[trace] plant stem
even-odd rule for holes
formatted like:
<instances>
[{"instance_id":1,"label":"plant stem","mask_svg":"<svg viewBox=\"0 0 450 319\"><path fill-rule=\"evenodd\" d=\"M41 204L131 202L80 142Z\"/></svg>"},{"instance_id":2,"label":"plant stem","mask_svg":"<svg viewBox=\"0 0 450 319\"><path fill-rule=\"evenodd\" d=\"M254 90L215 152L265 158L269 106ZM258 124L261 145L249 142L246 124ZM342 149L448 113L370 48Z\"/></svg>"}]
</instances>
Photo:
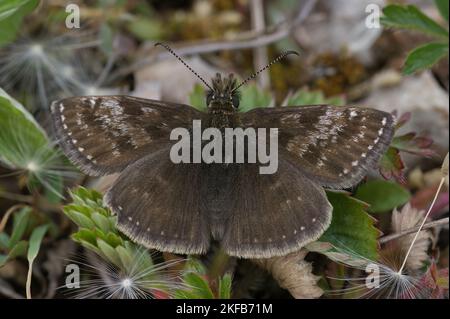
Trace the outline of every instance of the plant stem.
<instances>
[{"instance_id":1,"label":"plant stem","mask_svg":"<svg viewBox=\"0 0 450 319\"><path fill-rule=\"evenodd\" d=\"M380 238L379 241L382 244L386 243L392 240L408 235L416 232L420 227L421 226L417 226L402 231L398 233L391 234ZM442 225L448 224L449 223L449 219L448 217L437 220L428 222L422 227L422 230L436 227Z\"/></svg>"},{"instance_id":2,"label":"plant stem","mask_svg":"<svg viewBox=\"0 0 450 319\"><path fill-rule=\"evenodd\" d=\"M410 253L417 239L420 232L424 226L427 219L436 201L440 191L444 183L445 179L446 178L442 178L439 185L432 202L424 218L411 243L404 259L403 263L398 272L400 274L401 274L405 266Z\"/></svg>"},{"instance_id":3,"label":"plant stem","mask_svg":"<svg viewBox=\"0 0 450 319\"><path fill-rule=\"evenodd\" d=\"M32 271L32 264L31 262L28 268L27 278L26 285L26 298L28 299L32 299L31 296L31 289Z\"/></svg>"}]
</instances>

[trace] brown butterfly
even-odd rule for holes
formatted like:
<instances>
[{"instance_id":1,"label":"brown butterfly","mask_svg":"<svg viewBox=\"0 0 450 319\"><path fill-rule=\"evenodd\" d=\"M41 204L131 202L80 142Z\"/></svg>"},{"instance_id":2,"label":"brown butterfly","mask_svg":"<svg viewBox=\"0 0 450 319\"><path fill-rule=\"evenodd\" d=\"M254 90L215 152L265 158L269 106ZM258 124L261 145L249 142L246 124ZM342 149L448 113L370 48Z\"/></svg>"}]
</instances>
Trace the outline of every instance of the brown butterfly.
<instances>
[{"instance_id":1,"label":"brown butterfly","mask_svg":"<svg viewBox=\"0 0 450 319\"><path fill-rule=\"evenodd\" d=\"M52 111L57 137L64 152L81 170L90 175L101 176L116 173L121 174L105 196L106 203L118 217L118 228L135 241L150 248L184 254L201 254L207 251L212 239L219 241L229 255L248 258L263 258L284 255L318 239L331 223L332 207L328 201L323 187L335 189L351 187L360 181L386 150L393 136L394 119L392 115L378 110L347 106L318 105L291 107L257 108L245 113L238 113L239 99L238 88L257 75L261 70L240 84L231 76L223 78L218 74L212 81L211 86L193 71L209 89L206 98L209 112L203 113L188 105L124 96L91 96L67 98L52 103ZM172 130L179 127L191 129L193 120L201 120L207 127L278 128L279 148L278 170L275 174L260 175L257 164L246 163L224 164L207 164L173 163L168 156L173 142L168 138ZM165 47L191 70L169 47L161 43ZM293 52L286 52L266 67Z\"/></svg>"}]
</instances>

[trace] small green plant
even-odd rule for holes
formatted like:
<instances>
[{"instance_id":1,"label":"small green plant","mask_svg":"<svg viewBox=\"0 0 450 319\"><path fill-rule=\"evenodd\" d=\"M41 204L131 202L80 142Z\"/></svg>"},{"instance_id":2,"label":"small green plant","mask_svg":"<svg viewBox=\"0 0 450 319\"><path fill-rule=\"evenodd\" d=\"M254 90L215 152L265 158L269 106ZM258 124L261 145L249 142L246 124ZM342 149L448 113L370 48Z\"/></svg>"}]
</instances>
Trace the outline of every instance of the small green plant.
<instances>
[{"instance_id":1,"label":"small green plant","mask_svg":"<svg viewBox=\"0 0 450 319\"><path fill-rule=\"evenodd\" d=\"M50 140L43 128L38 124L30 113L17 101L0 88L0 164L14 171L23 172L30 190L38 190L43 187L46 193L48 200L56 202L62 198L63 188L63 176L71 176L70 170L66 170L71 166L66 165L59 151L57 151L54 144Z\"/></svg>"},{"instance_id":2,"label":"small green plant","mask_svg":"<svg viewBox=\"0 0 450 319\"><path fill-rule=\"evenodd\" d=\"M33 213L31 207L23 205L16 205L9 209L0 222L0 268L8 262L17 258L27 258L29 264L26 285L26 294L27 298L31 299L31 285L33 269L33 263L37 256L41 246L42 241L51 226L55 226L51 222L45 223L40 223L41 217ZM6 228L8 221L12 215L12 224L10 233L7 233Z\"/></svg>"},{"instance_id":3,"label":"small green plant","mask_svg":"<svg viewBox=\"0 0 450 319\"><path fill-rule=\"evenodd\" d=\"M388 5L383 10L384 15L381 20L384 26L390 27L418 31L433 37L435 41L419 46L410 52L407 57L404 65L403 72L408 75L423 69L429 68L443 58L448 57L449 45L449 39L448 26L445 28L430 18L414 5L403 6L399 5ZM435 4L448 25L449 4L449 0L435 0Z\"/></svg>"},{"instance_id":4,"label":"small green plant","mask_svg":"<svg viewBox=\"0 0 450 319\"><path fill-rule=\"evenodd\" d=\"M218 283L217 287L213 288L209 280L206 267L201 262L194 258L189 258L187 263L183 271L182 276L183 281L188 285L189 289L179 289L174 296L179 299L212 299L216 298L223 299L229 299L231 296L232 279L231 274L226 274L218 278Z\"/></svg>"},{"instance_id":5,"label":"small green plant","mask_svg":"<svg viewBox=\"0 0 450 319\"><path fill-rule=\"evenodd\" d=\"M96 293L102 295L102 289L110 289L109 296L131 298L140 297L167 298L212 298L216 296L220 298L230 298L231 278L228 274L219 279L219 288L217 294L213 294L209 284L205 277L206 269L200 262L191 257L187 262L180 274L169 270L185 260L179 260L156 263L148 250L132 242L116 228L116 216L112 215L110 210L104 206L101 193L81 187L70 192L73 202L64 207L64 213L78 226L78 230L72 235L73 239L102 258L111 267L105 267L108 276L115 283L107 285L100 283L93 285L91 281L80 292L80 296L91 297Z\"/></svg>"}]
</instances>

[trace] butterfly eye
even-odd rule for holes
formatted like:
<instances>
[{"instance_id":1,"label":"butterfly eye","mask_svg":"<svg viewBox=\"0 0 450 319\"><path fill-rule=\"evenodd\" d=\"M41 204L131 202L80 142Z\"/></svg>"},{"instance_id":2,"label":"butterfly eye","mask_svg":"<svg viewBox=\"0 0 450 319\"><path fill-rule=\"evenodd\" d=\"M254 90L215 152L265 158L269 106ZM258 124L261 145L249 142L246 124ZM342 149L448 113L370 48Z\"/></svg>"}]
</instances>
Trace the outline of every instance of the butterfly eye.
<instances>
[{"instance_id":1,"label":"butterfly eye","mask_svg":"<svg viewBox=\"0 0 450 319\"><path fill-rule=\"evenodd\" d=\"M215 95L211 93L209 93L208 95L207 93L206 100L206 105L209 106L211 101L215 99Z\"/></svg>"},{"instance_id":2,"label":"butterfly eye","mask_svg":"<svg viewBox=\"0 0 450 319\"><path fill-rule=\"evenodd\" d=\"M240 100L239 95L235 94L234 93L231 97L233 107L236 108L240 107L239 106Z\"/></svg>"}]
</instances>

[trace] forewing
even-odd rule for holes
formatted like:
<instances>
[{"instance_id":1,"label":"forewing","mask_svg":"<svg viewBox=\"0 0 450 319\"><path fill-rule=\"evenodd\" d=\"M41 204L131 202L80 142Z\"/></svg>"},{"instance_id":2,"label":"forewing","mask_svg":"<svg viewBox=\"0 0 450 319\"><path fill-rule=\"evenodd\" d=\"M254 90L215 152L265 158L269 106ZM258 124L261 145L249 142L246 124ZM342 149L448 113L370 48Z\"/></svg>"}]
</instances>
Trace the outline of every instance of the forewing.
<instances>
[{"instance_id":1,"label":"forewing","mask_svg":"<svg viewBox=\"0 0 450 319\"><path fill-rule=\"evenodd\" d=\"M118 228L135 241L147 247L170 252L186 254L201 254L207 251L210 239L210 232L207 222L207 217L202 214L200 210L201 197L198 191L201 182L200 165L196 164L173 164L169 157L169 150L163 149L136 162L125 169L105 196L105 202L118 217Z\"/></svg>"},{"instance_id":2,"label":"forewing","mask_svg":"<svg viewBox=\"0 0 450 319\"><path fill-rule=\"evenodd\" d=\"M300 168L311 179L326 187L335 188L344 188L352 186L361 180L370 168L376 164L391 142L394 131L394 119L391 114L373 109L354 107L340 107L325 105L311 106L266 108L257 109L241 114L242 126L251 127L279 128L279 145L280 155L290 160Z\"/></svg>"},{"instance_id":3,"label":"forewing","mask_svg":"<svg viewBox=\"0 0 450 319\"><path fill-rule=\"evenodd\" d=\"M260 175L258 164L250 164L234 165L238 177L230 190L232 200L229 205L230 216L224 226L222 246L229 255L247 258L266 258L285 255L299 249L308 243L318 239L330 224L332 208L322 187L308 179L295 167L287 161L280 160L277 172L273 174Z\"/></svg>"},{"instance_id":4,"label":"forewing","mask_svg":"<svg viewBox=\"0 0 450 319\"><path fill-rule=\"evenodd\" d=\"M189 128L192 124L192 119L201 119L201 113L186 105L163 102L126 96L88 96L84 97L74 97L56 101L52 105L53 120L57 137L65 154L86 173L90 175L105 175L121 171L131 163L153 151L154 151L168 144L171 130L177 127Z\"/></svg>"}]
</instances>

